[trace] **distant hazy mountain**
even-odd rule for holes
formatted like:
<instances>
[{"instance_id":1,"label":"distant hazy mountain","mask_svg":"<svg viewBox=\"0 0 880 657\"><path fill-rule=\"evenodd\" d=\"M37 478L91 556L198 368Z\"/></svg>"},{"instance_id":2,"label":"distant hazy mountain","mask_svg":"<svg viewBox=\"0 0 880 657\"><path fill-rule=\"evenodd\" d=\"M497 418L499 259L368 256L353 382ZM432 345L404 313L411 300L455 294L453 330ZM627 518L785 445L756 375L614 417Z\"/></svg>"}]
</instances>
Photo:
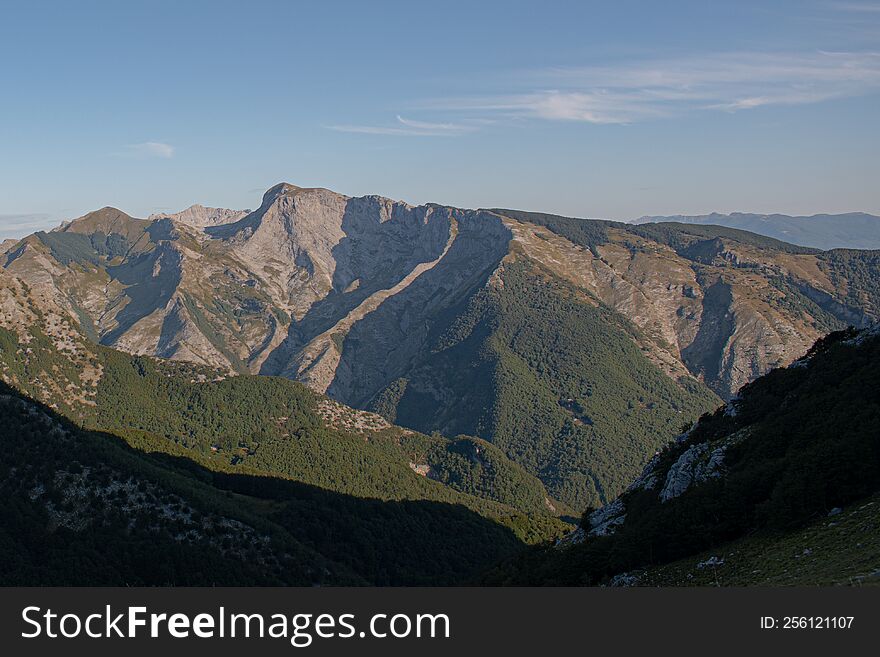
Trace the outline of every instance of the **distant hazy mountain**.
<instances>
[{"instance_id":1,"label":"distant hazy mountain","mask_svg":"<svg viewBox=\"0 0 880 657\"><path fill-rule=\"evenodd\" d=\"M251 212L248 210L233 210L222 208L205 207L197 204L177 213L157 213L149 216L148 220L153 221L164 219L169 219L183 223L193 227L202 228L236 222Z\"/></svg>"},{"instance_id":2,"label":"distant hazy mountain","mask_svg":"<svg viewBox=\"0 0 880 657\"><path fill-rule=\"evenodd\" d=\"M97 210L53 232L33 234L5 250L0 265L34 293L57 303L91 340L123 351L200 364L230 372L275 375L296 380L347 405L381 414L389 422L425 433L478 435L545 484L551 499L575 509L607 502L621 491L668 436L758 376L801 355L819 336L852 323L861 327L880 316L880 253L873 251L817 251L731 228L678 224L633 225L508 210L469 210L434 204L416 206L376 196L356 197L280 183L265 194L259 208L249 213L196 207L177 215L138 219L112 208Z\"/></svg>"},{"instance_id":3,"label":"distant hazy mountain","mask_svg":"<svg viewBox=\"0 0 880 657\"><path fill-rule=\"evenodd\" d=\"M880 249L880 217L864 213L831 214L820 214L809 216L793 216L778 214L733 213L729 214L712 213L707 215L687 216L682 215L664 216L645 216L632 223L638 224L668 222L707 225L717 225L740 229L775 238L794 244L826 250L837 248L866 249Z\"/></svg>"}]
</instances>

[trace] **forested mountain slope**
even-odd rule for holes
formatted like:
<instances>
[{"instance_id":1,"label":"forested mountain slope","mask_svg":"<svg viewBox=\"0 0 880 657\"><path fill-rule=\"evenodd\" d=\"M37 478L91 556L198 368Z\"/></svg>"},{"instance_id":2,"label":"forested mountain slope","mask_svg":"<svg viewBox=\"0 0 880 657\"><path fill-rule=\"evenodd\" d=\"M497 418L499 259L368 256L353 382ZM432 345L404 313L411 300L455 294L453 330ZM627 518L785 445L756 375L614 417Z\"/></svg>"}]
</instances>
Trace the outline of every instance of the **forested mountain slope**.
<instances>
[{"instance_id":1,"label":"forested mountain slope","mask_svg":"<svg viewBox=\"0 0 880 657\"><path fill-rule=\"evenodd\" d=\"M730 228L668 224L636 226L506 210L465 210L433 204L416 206L375 196L352 198L323 189L306 189L283 183L269 189L254 212L195 207L181 213L136 219L108 207L47 233L37 233L11 246L0 259L5 270L66 312L94 342L138 355L156 356L237 373L257 373L294 379L347 405L380 413L385 419L421 432L465 433L486 439L543 483L552 497L573 508L603 504L621 492L672 428L686 424L767 370L790 363L821 335L849 324L863 326L878 317L880 269L876 252L811 250Z\"/></svg>"},{"instance_id":2,"label":"forested mountain slope","mask_svg":"<svg viewBox=\"0 0 880 657\"><path fill-rule=\"evenodd\" d=\"M721 554L702 567L715 567L724 554L734 558L738 550L751 550L749 541L757 541L776 552L812 531L798 528L840 513L840 509L880 491L880 330L876 327L859 332L852 330L836 332L818 341L806 356L786 368L776 369L743 388L739 396L699 422L660 451L626 492L604 508L585 512L581 528L553 548L539 548L491 573L487 581L498 583L593 584L604 582L650 583L663 575L663 564L698 554ZM880 569L877 532L862 531L868 543L856 545L863 576ZM821 565L805 559L804 568L820 577ZM808 583L798 576L797 564L789 564L791 582ZM813 547L806 545L802 557L810 557ZM876 524L872 516L862 518L861 523ZM816 544L830 539L816 534ZM774 572L782 580L781 568Z\"/></svg>"},{"instance_id":3,"label":"forested mountain slope","mask_svg":"<svg viewBox=\"0 0 880 657\"><path fill-rule=\"evenodd\" d=\"M9 457L2 474L8 502L2 515L6 548L16 556L3 581L25 583L372 583L377 584L456 583L524 545L557 536L565 525L555 517L566 508L550 498L540 482L486 441L464 436L451 440L394 427L380 417L343 406L293 381L276 377L232 376L211 368L126 354L89 342L62 309L7 274L0 274L0 377L4 382L2 416L4 451ZM237 543L265 527L271 569L256 558L254 568L234 568L234 561L251 550ZM168 569L148 569L144 538L153 531L159 536L158 551L168 556ZM105 574L99 568L105 546L120 546ZM202 550L207 553L200 565L192 562ZM65 541L76 549L61 554ZM83 568L70 568L81 557Z\"/></svg>"},{"instance_id":4,"label":"forested mountain slope","mask_svg":"<svg viewBox=\"0 0 880 657\"><path fill-rule=\"evenodd\" d=\"M5 501L0 517L0 580L6 585L433 585L461 583L503 556L517 552L523 545L510 529L457 503L422 500L383 500L347 495L246 469L217 469L215 465L142 435L131 447L114 433L83 430L48 408L23 397L0 381L0 437L5 455L0 467L0 487Z\"/></svg>"}]
</instances>

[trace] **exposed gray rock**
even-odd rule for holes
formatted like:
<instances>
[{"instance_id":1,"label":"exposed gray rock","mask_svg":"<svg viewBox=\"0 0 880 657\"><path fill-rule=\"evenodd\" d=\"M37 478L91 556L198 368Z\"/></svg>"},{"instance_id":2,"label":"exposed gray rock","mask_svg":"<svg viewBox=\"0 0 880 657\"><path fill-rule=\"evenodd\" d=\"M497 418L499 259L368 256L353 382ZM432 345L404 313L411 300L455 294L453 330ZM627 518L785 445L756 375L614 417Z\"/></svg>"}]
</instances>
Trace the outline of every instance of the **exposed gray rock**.
<instances>
[{"instance_id":1,"label":"exposed gray rock","mask_svg":"<svg viewBox=\"0 0 880 657\"><path fill-rule=\"evenodd\" d=\"M626 518L625 509L622 499L618 498L591 514L588 519L590 525L590 529L588 533L591 536L603 536L612 534L616 531L617 527L623 524Z\"/></svg>"},{"instance_id":2,"label":"exposed gray rock","mask_svg":"<svg viewBox=\"0 0 880 657\"><path fill-rule=\"evenodd\" d=\"M740 399L738 395L733 398L725 405L724 410L724 414L728 417L736 417L738 414L738 406Z\"/></svg>"},{"instance_id":3,"label":"exposed gray rock","mask_svg":"<svg viewBox=\"0 0 880 657\"><path fill-rule=\"evenodd\" d=\"M728 449L745 439L749 434L749 429L742 429L715 443L700 443L691 446L680 455L678 459L668 470L664 486L659 495L660 499L664 502L679 496L692 486L723 475L724 471L724 458Z\"/></svg>"},{"instance_id":4,"label":"exposed gray rock","mask_svg":"<svg viewBox=\"0 0 880 657\"><path fill-rule=\"evenodd\" d=\"M664 486L660 493L660 499L664 502L679 496L687 490L694 484L702 482L712 477L720 476L719 469L723 460L724 450L723 446L711 451L708 444L702 443L688 448L669 469Z\"/></svg>"},{"instance_id":5,"label":"exposed gray rock","mask_svg":"<svg viewBox=\"0 0 880 657\"><path fill-rule=\"evenodd\" d=\"M637 574L624 572L618 574L611 578L608 586L613 587L632 587L640 585L640 580Z\"/></svg>"},{"instance_id":6,"label":"exposed gray rock","mask_svg":"<svg viewBox=\"0 0 880 657\"><path fill-rule=\"evenodd\" d=\"M232 223L237 221L249 214L250 210L237 210L208 207L196 204L178 213L158 213L150 215L148 220L153 221L163 219L169 219L198 228L202 228Z\"/></svg>"},{"instance_id":7,"label":"exposed gray rock","mask_svg":"<svg viewBox=\"0 0 880 657\"><path fill-rule=\"evenodd\" d=\"M703 569L709 567L717 567L722 565L726 562L723 558L716 556L712 556L707 559L703 561L696 564L696 568Z\"/></svg>"},{"instance_id":8,"label":"exposed gray rock","mask_svg":"<svg viewBox=\"0 0 880 657\"><path fill-rule=\"evenodd\" d=\"M880 321L861 331L854 337L846 341L845 344L854 345L856 346L861 344L866 340L880 336Z\"/></svg>"},{"instance_id":9,"label":"exposed gray rock","mask_svg":"<svg viewBox=\"0 0 880 657\"><path fill-rule=\"evenodd\" d=\"M582 527L578 527L578 528L557 540L554 547L561 548L568 547L582 543L586 540L587 534Z\"/></svg>"},{"instance_id":10,"label":"exposed gray rock","mask_svg":"<svg viewBox=\"0 0 880 657\"><path fill-rule=\"evenodd\" d=\"M638 490L653 490L656 486L659 480L659 473L656 472L660 459L659 453L654 455L644 468L640 476L628 487L627 492Z\"/></svg>"}]
</instances>

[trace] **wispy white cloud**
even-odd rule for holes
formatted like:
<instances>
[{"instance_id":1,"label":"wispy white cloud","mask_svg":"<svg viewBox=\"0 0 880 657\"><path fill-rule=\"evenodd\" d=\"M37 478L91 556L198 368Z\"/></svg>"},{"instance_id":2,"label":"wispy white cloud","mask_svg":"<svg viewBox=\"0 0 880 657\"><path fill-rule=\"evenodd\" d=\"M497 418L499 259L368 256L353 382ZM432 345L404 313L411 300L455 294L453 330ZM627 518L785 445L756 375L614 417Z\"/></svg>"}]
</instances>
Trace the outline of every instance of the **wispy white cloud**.
<instances>
[{"instance_id":1,"label":"wispy white cloud","mask_svg":"<svg viewBox=\"0 0 880 657\"><path fill-rule=\"evenodd\" d=\"M561 68L527 72L518 77L522 83L532 85L534 89L518 93L438 99L419 104L424 110L465 112L475 115L586 122L600 124L630 123L697 111L720 110L732 112L774 105L796 105L880 92L880 52L830 52L818 51L798 54L729 53L661 61L639 62L599 67Z\"/></svg>"},{"instance_id":2,"label":"wispy white cloud","mask_svg":"<svg viewBox=\"0 0 880 657\"><path fill-rule=\"evenodd\" d=\"M627 62L606 66L564 67L520 72L516 77L515 88L503 93L423 100L410 105L422 113L455 115L457 122L423 121L396 116L396 124L350 124L325 126L340 132L395 136L455 136L465 134L497 121L532 120L580 122L596 124L626 124L707 111L739 112L770 106L802 105L880 92L880 51L850 52L812 51L804 53L766 53L744 52L705 54L688 58Z\"/></svg>"},{"instance_id":3,"label":"wispy white cloud","mask_svg":"<svg viewBox=\"0 0 880 657\"><path fill-rule=\"evenodd\" d=\"M452 123L437 123L413 120L397 115L397 121L401 124L413 130L419 130L442 134L458 134L471 130L468 126Z\"/></svg>"},{"instance_id":4,"label":"wispy white cloud","mask_svg":"<svg viewBox=\"0 0 880 657\"><path fill-rule=\"evenodd\" d=\"M171 145L166 143L155 141L149 141L141 143L127 145L127 154L143 157L155 157L167 159L172 158L175 153L175 148Z\"/></svg>"},{"instance_id":5,"label":"wispy white cloud","mask_svg":"<svg viewBox=\"0 0 880 657\"><path fill-rule=\"evenodd\" d=\"M0 239L17 238L30 233L51 227L52 221L50 215L43 213L30 213L28 214L0 214Z\"/></svg>"},{"instance_id":6,"label":"wispy white cloud","mask_svg":"<svg viewBox=\"0 0 880 657\"><path fill-rule=\"evenodd\" d=\"M356 125L346 124L325 126L329 129L342 132L377 135L435 137L440 136L458 136L477 129L475 124L457 123L437 123L408 119L398 115L396 119L396 124L388 125Z\"/></svg>"},{"instance_id":7,"label":"wispy white cloud","mask_svg":"<svg viewBox=\"0 0 880 657\"><path fill-rule=\"evenodd\" d=\"M880 13L880 3L854 2L834 2L829 6L833 9L844 11L860 13Z\"/></svg>"}]
</instances>

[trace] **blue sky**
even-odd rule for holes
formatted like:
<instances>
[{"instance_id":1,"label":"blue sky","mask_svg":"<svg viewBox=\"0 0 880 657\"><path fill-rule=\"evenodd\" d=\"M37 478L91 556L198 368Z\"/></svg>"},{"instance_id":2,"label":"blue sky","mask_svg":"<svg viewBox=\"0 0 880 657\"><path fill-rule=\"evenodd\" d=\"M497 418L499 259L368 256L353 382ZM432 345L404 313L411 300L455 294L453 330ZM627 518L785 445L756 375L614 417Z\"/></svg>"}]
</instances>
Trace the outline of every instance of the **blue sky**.
<instances>
[{"instance_id":1,"label":"blue sky","mask_svg":"<svg viewBox=\"0 0 880 657\"><path fill-rule=\"evenodd\" d=\"M323 186L351 195L376 193L417 203L432 201L468 207L502 206L620 220L651 214L748 211L802 214L863 210L880 214L880 2L817 0L790 2L434 2L0 2L0 237L18 236L109 204L138 216L183 208L193 203L238 208L257 206L262 190L282 180L305 186Z\"/></svg>"}]
</instances>

